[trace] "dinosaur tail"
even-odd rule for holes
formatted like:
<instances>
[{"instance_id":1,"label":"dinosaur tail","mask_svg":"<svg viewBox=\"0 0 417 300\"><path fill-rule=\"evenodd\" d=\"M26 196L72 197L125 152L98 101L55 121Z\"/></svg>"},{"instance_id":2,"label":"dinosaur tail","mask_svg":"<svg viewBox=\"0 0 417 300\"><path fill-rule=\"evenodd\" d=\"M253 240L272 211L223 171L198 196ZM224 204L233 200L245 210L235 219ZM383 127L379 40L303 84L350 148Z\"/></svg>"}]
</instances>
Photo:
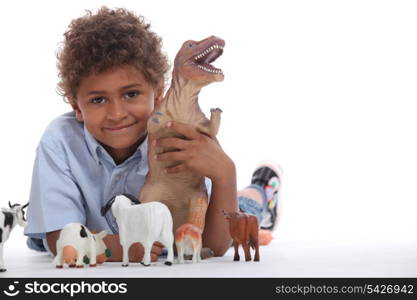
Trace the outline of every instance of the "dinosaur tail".
<instances>
[{"instance_id":1,"label":"dinosaur tail","mask_svg":"<svg viewBox=\"0 0 417 300\"><path fill-rule=\"evenodd\" d=\"M199 193L197 196L190 201L189 210L187 217L186 223L190 223L195 225L201 229L203 232L205 225L205 217L208 206L208 198L206 193Z\"/></svg>"},{"instance_id":2,"label":"dinosaur tail","mask_svg":"<svg viewBox=\"0 0 417 300\"><path fill-rule=\"evenodd\" d=\"M68 245L62 249L62 256L63 262L69 265L76 265L77 251L74 247Z\"/></svg>"}]
</instances>

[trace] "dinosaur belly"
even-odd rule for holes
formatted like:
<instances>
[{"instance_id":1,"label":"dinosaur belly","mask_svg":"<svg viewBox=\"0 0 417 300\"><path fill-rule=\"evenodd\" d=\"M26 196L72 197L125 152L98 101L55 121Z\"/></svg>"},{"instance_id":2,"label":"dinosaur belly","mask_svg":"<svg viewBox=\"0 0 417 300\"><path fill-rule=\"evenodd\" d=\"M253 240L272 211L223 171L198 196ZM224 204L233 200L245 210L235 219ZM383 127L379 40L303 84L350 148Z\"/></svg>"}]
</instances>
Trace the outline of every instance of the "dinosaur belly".
<instances>
[{"instance_id":1,"label":"dinosaur belly","mask_svg":"<svg viewBox=\"0 0 417 300\"><path fill-rule=\"evenodd\" d=\"M141 191L139 199L142 203L146 202L155 201L161 202L168 206L173 218L173 228L174 232L180 226L185 223L192 223L204 230L205 214L208 204L208 198L204 183L204 178L198 178L197 183L194 177L194 183L190 185L180 183L188 183L182 176L180 181L178 178L164 178L164 176L155 178L149 173L147 180Z\"/></svg>"}]
</instances>

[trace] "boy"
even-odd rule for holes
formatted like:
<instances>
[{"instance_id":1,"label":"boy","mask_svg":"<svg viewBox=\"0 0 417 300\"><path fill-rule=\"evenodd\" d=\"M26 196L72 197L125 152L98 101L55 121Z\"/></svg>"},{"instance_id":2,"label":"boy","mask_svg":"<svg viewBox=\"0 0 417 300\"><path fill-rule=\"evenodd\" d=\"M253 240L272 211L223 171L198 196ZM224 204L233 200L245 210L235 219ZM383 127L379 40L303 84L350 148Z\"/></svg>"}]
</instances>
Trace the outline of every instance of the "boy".
<instances>
[{"instance_id":1,"label":"boy","mask_svg":"<svg viewBox=\"0 0 417 300\"><path fill-rule=\"evenodd\" d=\"M72 106L73 112L60 116L49 125L39 143L33 174L28 215L28 225L25 230L30 248L56 253L55 245L61 229L68 223L76 222L84 224L91 230L107 230L110 234L103 240L113 253L109 261L121 261L122 253L117 232L112 232L107 219L101 216L100 208L112 196L124 193L138 195L147 174L147 121L154 108L162 99L168 65L167 58L161 53L161 39L149 30L149 25L144 23L143 19L124 9L111 10L103 7L94 15L90 13L71 22L69 29L65 34L64 46L58 55L58 66L60 79L59 90ZM197 132L192 149L183 150L188 158L182 166L193 172L211 178L206 183L211 194L203 238L204 247L211 248L216 256L222 256L230 246L230 238L227 221L223 217L222 211L236 211L238 207L236 188L235 164L223 151L217 141ZM254 175L254 185L240 193L240 209L256 214L260 220L267 211L271 229L275 223L276 205L268 209L265 190L272 191L272 202L276 203L278 187L268 185L273 178L279 183L278 171L273 171L273 167L261 167ZM135 244L129 251L130 261L140 261L144 251L140 244ZM173 122L172 127L179 132L196 131L186 124ZM152 249L152 260L156 261L162 250L162 245L156 242Z\"/></svg>"}]
</instances>

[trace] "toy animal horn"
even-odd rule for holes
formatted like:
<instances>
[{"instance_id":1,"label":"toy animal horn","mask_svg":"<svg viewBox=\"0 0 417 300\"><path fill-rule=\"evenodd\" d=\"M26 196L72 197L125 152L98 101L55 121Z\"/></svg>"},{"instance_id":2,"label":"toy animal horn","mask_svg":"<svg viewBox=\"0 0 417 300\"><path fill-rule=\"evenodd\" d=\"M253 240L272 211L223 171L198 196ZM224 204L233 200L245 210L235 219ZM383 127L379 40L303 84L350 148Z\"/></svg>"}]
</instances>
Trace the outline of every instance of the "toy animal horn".
<instances>
[{"instance_id":1,"label":"toy animal horn","mask_svg":"<svg viewBox=\"0 0 417 300\"><path fill-rule=\"evenodd\" d=\"M29 202L27 203L26 204L22 206L22 210L26 208L29 204Z\"/></svg>"},{"instance_id":2,"label":"toy animal horn","mask_svg":"<svg viewBox=\"0 0 417 300\"><path fill-rule=\"evenodd\" d=\"M106 214L113 204L115 200L116 196L115 196L109 200L101 209L101 215L104 216Z\"/></svg>"},{"instance_id":3,"label":"toy animal horn","mask_svg":"<svg viewBox=\"0 0 417 300\"><path fill-rule=\"evenodd\" d=\"M18 206L20 206L20 204L14 204L12 205L9 200L8 204L9 202L9 207L13 209Z\"/></svg>"},{"instance_id":4,"label":"toy animal horn","mask_svg":"<svg viewBox=\"0 0 417 300\"><path fill-rule=\"evenodd\" d=\"M133 204L140 204L140 201L134 196L130 194L127 193L123 194L123 195L130 199Z\"/></svg>"}]
</instances>

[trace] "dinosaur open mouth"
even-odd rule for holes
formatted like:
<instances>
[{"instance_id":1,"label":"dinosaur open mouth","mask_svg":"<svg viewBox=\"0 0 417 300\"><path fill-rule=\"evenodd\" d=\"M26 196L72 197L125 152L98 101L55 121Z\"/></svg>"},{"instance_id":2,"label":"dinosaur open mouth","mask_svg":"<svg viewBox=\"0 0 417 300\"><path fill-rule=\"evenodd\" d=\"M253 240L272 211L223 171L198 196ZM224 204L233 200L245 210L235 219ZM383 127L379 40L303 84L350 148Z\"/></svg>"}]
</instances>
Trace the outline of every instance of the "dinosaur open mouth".
<instances>
[{"instance_id":1,"label":"dinosaur open mouth","mask_svg":"<svg viewBox=\"0 0 417 300\"><path fill-rule=\"evenodd\" d=\"M222 55L224 47L224 45L214 44L213 44L202 52L196 56L194 58L194 62L196 63L198 68L202 69L204 71L217 74L223 74L222 70L218 68L216 68L210 64L218 58L218 57Z\"/></svg>"}]
</instances>

